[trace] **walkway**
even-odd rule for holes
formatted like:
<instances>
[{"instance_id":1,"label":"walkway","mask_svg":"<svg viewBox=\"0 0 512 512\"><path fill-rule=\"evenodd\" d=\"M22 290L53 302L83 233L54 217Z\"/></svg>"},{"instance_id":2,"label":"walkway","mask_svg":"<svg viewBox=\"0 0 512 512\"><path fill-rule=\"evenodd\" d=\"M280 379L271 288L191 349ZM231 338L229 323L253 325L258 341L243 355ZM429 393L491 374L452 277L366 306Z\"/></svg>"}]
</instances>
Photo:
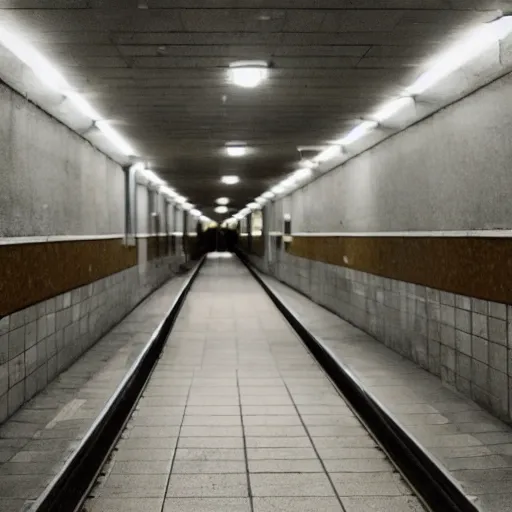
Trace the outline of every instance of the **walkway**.
<instances>
[{"instance_id":1,"label":"walkway","mask_svg":"<svg viewBox=\"0 0 512 512\"><path fill-rule=\"evenodd\" d=\"M85 506L86 512L172 512L271 512L283 511L306 512L419 512L424 510L402 480L258 284L238 261L225 258L208 261L193 287L161 358L111 460Z\"/></svg>"}]
</instances>

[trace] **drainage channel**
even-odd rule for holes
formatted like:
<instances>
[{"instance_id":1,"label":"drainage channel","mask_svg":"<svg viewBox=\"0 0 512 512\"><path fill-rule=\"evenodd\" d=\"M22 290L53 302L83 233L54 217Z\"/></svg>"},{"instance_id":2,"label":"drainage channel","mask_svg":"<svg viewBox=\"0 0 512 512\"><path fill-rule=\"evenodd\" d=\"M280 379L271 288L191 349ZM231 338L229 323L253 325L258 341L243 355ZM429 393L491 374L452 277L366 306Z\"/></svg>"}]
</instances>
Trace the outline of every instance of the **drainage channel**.
<instances>
[{"instance_id":1,"label":"drainage channel","mask_svg":"<svg viewBox=\"0 0 512 512\"><path fill-rule=\"evenodd\" d=\"M31 507L29 512L73 512L80 509L102 468L120 436L135 407L156 364L186 297L205 260L204 256L195 267L182 287L168 312L140 354L75 451L52 481Z\"/></svg>"},{"instance_id":2,"label":"drainage channel","mask_svg":"<svg viewBox=\"0 0 512 512\"><path fill-rule=\"evenodd\" d=\"M434 512L479 512L478 508L471 502L459 485L439 463L400 426L381 404L370 395L347 367L307 329L297 314L287 307L277 293L269 287L243 253L238 253L239 257L286 319L356 413L382 448L409 483L426 507Z\"/></svg>"}]
</instances>

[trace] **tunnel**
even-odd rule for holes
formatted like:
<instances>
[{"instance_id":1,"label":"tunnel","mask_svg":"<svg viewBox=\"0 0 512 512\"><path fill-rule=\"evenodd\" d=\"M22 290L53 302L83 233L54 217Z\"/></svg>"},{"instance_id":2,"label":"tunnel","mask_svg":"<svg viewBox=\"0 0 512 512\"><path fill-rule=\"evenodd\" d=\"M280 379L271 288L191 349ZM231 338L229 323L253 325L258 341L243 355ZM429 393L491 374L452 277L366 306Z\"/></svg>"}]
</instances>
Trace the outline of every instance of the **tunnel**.
<instances>
[{"instance_id":1,"label":"tunnel","mask_svg":"<svg viewBox=\"0 0 512 512\"><path fill-rule=\"evenodd\" d=\"M512 2L503 0L0 0L0 512L512 512L512 140Z\"/></svg>"}]
</instances>

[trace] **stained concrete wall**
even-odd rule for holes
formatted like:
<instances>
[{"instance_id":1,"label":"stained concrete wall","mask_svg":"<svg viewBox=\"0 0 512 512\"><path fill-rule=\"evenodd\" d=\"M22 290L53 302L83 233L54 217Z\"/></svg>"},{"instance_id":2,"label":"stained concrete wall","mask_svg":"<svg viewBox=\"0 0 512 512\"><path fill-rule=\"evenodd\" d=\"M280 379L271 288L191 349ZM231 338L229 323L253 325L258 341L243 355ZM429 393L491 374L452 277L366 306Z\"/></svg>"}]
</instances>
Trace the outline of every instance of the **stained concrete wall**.
<instances>
[{"instance_id":1,"label":"stained concrete wall","mask_svg":"<svg viewBox=\"0 0 512 512\"><path fill-rule=\"evenodd\" d=\"M0 236L7 237L54 235L90 235L123 234L125 222L124 211L124 173L121 167L94 148L82 138L7 87L0 84Z\"/></svg>"},{"instance_id":2,"label":"stained concrete wall","mask_svg":"<svg viewBox=\"0 0 512 512\"><path fill-rule=\"evenodd\" d=\"M512 185L512 144L510 136L512 129L512 75L508 75L385 141L347 162L291 196L291 210L294 230L304 232L439 230L464 230L506 228L512 228L512 203L508 198Z\"/></svg>"}]
</instances>

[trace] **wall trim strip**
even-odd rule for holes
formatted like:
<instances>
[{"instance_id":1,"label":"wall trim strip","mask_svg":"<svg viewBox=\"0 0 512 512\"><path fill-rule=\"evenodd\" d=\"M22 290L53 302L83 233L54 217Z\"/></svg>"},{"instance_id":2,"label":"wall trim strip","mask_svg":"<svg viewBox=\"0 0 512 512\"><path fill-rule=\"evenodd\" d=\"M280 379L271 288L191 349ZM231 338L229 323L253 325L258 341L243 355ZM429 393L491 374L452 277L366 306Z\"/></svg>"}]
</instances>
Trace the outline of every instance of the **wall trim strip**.
<instances>
[{"instance_id":1,"label":"wall trim strip","mask_svg":"<svg viewBox=\"0 0 512 512\"><path fill-rule=\"evenodd\" d=\"M10 245L29 244L40 243L57 242L80 241L106 240L115 239L121 239L125 238L125 234L111 234L107 235L61 235L39 236L13 237L0 237L0 245Z\"/></svg>"},{"instance_id":2,"label":"wall trim strip","mask_svg":"<svg viewBox=\"0 0 512 512\"><path fill-rule=\"evenodd\" d=\"M299 232L292 233L292 236L309 237L444 237L467 238L473 237L492 238L512 238L512 230L479 230L457 231L412 231L380 232Z\"/></svg>"}]
</instances>

